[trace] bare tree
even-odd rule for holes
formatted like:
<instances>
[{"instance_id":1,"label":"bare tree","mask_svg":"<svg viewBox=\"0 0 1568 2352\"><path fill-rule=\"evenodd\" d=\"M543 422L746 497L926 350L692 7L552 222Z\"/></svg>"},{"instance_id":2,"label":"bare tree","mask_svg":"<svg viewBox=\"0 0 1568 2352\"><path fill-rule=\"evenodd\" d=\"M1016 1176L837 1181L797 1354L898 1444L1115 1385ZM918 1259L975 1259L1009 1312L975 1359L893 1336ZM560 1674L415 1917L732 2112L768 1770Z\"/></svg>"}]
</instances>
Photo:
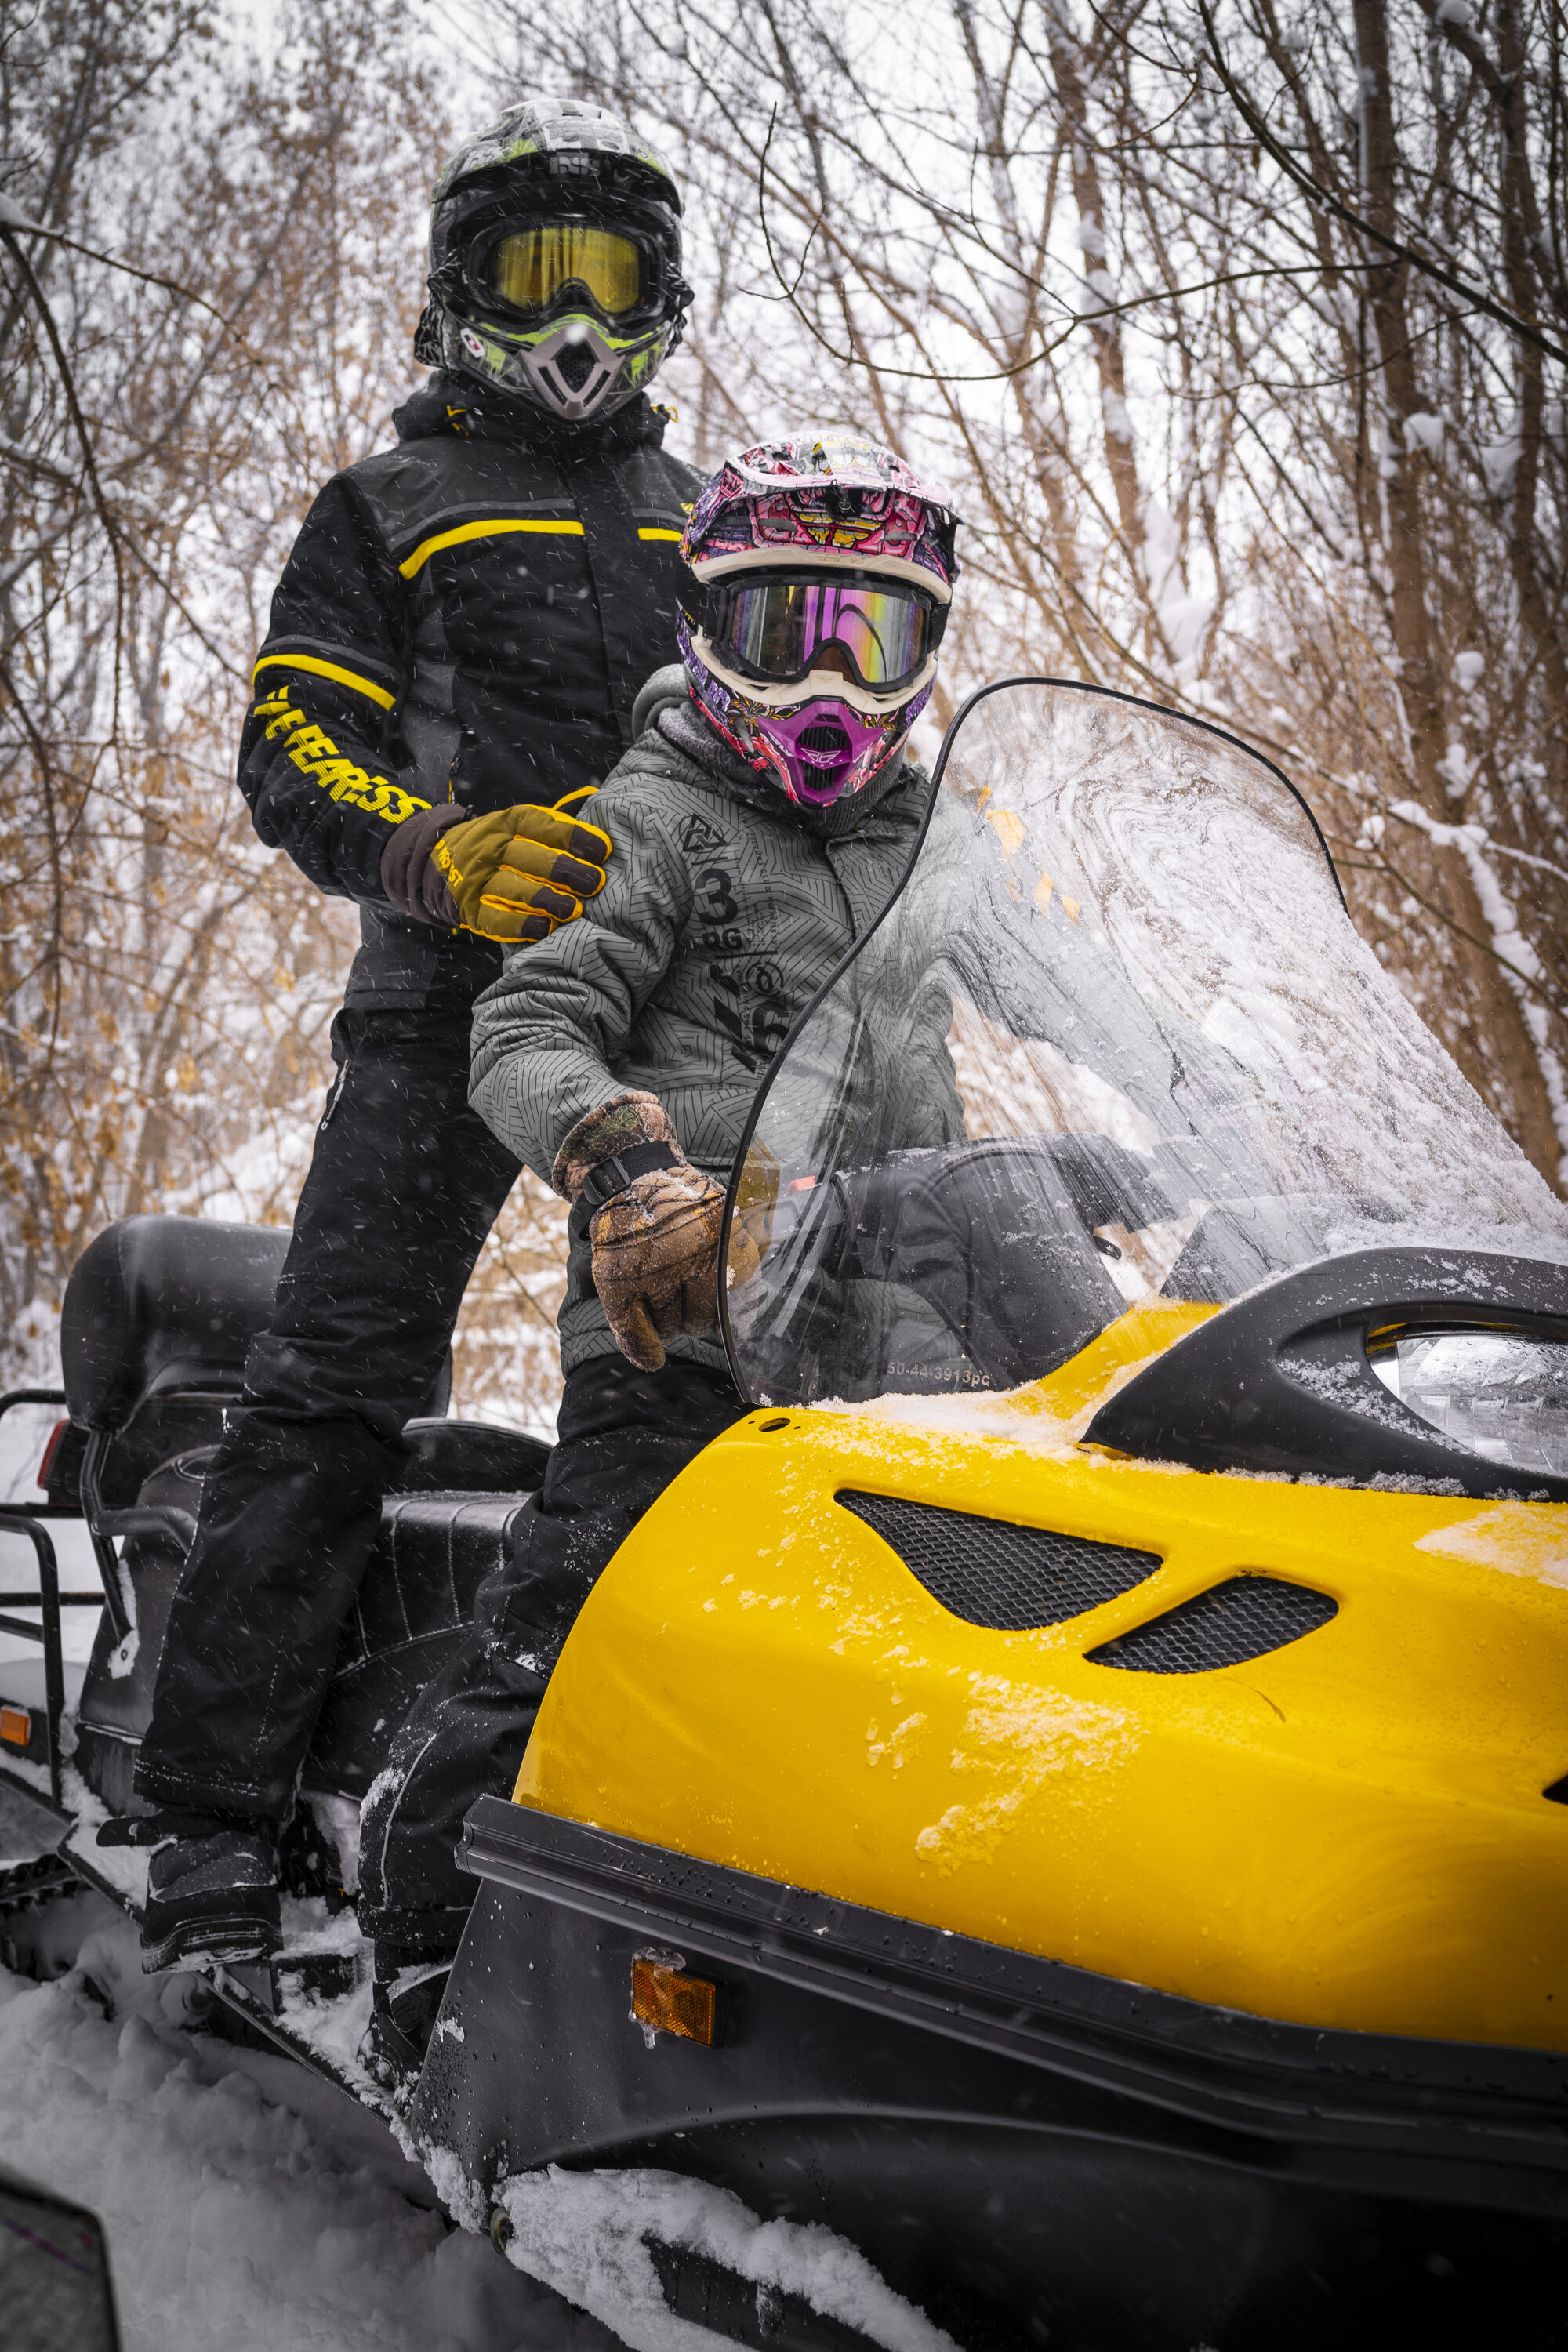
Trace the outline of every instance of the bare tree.
<instances>
[{"instance_id":1,"label":"bare tree","mask_svg":"<svg viewBox=\"0 0 1568 2352\"><path fill-rule=\"evenodd\" d=\"M1203 27L1209 87L1260 183L1278 241L1316 253L1318 285L1279 319L1269 338L1305 464L1288 563L1289 666L1314 679L1320 716L1310 740L1349 845L1358 915L1431 1020L1543 1171L1560 1182L1568 1131L1563 1079L1568 797L1563 551L1564 467L1561 19L1553 10L1493 6L1472 23L1467 0L1355 0L1348 21L1325 8L1283 22L1267 0Z\"/></svg>"},{"instance_id":2,"label":"bare tree","mask_svg":"<svg viewBox=\"0 0 1568 2352\"><path fill-rule=\"evenodd\" d=\"M18 1346L48 1328L67 1271L87 1239L112 1215L166 1206L285 1222L291 1214L324 1082L327 1028L356 935L353 909L324 898L256 840L233 780L234 747L272 583L314 490L331 470L391 437L386 412L411 387L410 335L420 300L422 205L449 133L402 0L318 7L280 23L267 58L216 37L201 6L173 0L47 0L40 10L0 8L0 152L5 155L0 283L7 365L0 399L0 842L7 908L0 946L0 1318ZM546 1414L553 1375L537 1343L561 1255L552 1212L528 1186L509 1216L507 1247L489 1268L460 1357L476 1396Z\"/></svg>"},{"instance_id":3,"label":"bare tree","mask_svg":"<svg viewBox=\"0 0 1568 2352\"><path fill-rule=\"evenodd\" d=\"M569 0L544 20L508 0L471 0L473 41L500 90L549 81L657 120L693 193L704 297L678 375L705 457L739 434L816 417L876 431L950 476L965 516L967 578L950 683L1016 667L1062 668L1229 717L1289 763L1320 806L1360 922L1471 1077L1553 1182L1568 1151L1565 1050L1562 368L1528 327L1562 310L1562 26L1547 6L1468 18L1466 0L1356 0L1347 19L1317 0L1282 18L1271 0L1229 0L1215 19L1179 0L940 0L913 17L878 0L841 10L809 0ZM1416 227L1429 270L1406 257Z\"/></svg>"}]
</instances>

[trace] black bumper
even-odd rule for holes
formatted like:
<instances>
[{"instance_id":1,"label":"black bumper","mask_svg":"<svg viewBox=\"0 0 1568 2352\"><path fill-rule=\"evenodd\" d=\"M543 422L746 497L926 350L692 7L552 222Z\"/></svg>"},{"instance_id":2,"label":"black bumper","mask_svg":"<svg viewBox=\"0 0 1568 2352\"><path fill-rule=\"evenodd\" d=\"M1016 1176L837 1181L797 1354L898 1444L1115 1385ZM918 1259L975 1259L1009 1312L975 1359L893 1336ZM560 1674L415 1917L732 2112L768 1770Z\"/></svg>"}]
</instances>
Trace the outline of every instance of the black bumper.
<instances>
[{"instance_id":1,"label":"black bumper","mask_svg":"<svg viewBox=\"0 0 1568 2352\"><path fill-rule=\"evenodd\" d=\"M443 2012L463 2032L435 2041L413 2122L485 2183L543 2163L650 2165L714 2179L762 2213L826 2222L858 2243L889 2280L975 2352L994 2344L1271 2347L1379 2340L1390 2326L1448 2327L1510 2315L1510 2351L1560 2342L1560 2332L1529 2333L1531 2304L1550 2314L1568 2236L1568 2056L1306 2029L1226 2012L867 1910L483 1798L464 1831L468 1864L484 1880ZM632 1957L651 1948L721 1982L723 2028L715 2049L658 2035L652 2049L630 2013Z\"/></svg>"}]
</instances>

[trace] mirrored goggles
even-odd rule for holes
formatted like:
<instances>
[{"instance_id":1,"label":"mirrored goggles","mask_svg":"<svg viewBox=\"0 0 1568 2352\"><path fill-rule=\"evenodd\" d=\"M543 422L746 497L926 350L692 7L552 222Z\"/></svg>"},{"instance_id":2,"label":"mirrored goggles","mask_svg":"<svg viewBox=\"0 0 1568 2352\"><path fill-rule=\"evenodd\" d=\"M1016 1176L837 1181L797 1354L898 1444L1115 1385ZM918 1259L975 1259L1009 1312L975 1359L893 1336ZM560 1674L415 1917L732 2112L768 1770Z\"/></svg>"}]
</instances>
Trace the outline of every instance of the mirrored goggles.
<instances>
[{"instance_id":1,"label":"mirrored goggles","mask_svg":"<svg viewBox=\"0 0 1568 2352\"><path fill-rule=\"evenodd\" d=\"M543 316L569 287L579 287L597 310L611 319L636 310L643 299L644 264L641 250L635 241L614 231L581 223L563 222L515 230L496 239L480 264L485 291L497 302L523 316Z\"/></svg>"},{"instance_id":2,"label":"mirrored goggles","mask_svg":"<svg viewBox=\"0 0 1568 2352\"><path fill-rule=\"evenodd\" d=\"M847 575L804 577L772 574L715 583L708 589L703 626L713 646L729 656L742 672L760 681L786 686L803 681L815 670L837 670L870 692L891 693L920 677L941 639L946 610L913 585Z\"/></svg>"}]
</instances>

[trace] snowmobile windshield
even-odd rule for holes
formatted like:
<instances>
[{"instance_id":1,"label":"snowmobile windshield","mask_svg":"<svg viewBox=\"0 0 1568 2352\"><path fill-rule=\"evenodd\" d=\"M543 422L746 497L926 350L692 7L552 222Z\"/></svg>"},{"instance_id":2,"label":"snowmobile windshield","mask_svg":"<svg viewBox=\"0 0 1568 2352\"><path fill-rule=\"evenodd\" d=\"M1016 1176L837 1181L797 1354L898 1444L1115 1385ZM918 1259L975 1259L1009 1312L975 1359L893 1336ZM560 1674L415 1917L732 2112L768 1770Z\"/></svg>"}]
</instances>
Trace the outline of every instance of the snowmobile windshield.
<instances>
[{"instance_id":1,"label":"snowmobile windshield","mask_svg":"<svg viewBox=\"0 0 1568 2352\"><path fill-rule=\"evenodd\" d=\"M1226 734L1131 698L1059 682L1021 679L975 697L949 731L922 842L890 906L799 1025L768 1077L731 1186L727 1339L739 1383L759 1404L1011 1388L1050 1373L1129 1308L1159 1299L1225 1304L1278 1271L1372 1241L1510 1247L1568 1258L1568 1216L1352 929L1314 820L1280 772Z\"/></svg>"}]
</instances>

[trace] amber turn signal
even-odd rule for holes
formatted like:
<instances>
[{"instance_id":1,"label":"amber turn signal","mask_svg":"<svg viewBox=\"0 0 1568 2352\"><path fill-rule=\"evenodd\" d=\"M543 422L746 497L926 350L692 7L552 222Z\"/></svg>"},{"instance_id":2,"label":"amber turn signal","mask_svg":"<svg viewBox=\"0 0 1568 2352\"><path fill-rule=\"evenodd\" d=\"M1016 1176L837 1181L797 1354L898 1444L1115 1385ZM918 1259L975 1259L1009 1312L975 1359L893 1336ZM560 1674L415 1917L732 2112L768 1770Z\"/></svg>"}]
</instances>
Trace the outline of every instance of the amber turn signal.
<instances>
[{"instance_id":1,"label":"amber turn signal","mask_svg":"<svg viewBox=\"0 0 1568 2352\"><path fill-rule=\"evenodd\" d=\"M28 1711L11 1706L0 1706L0 1742L16 1747L25 1748L30 1745L31 1734L31 1719Z\"/></svg>"},{"instance_id":2,"label":"amber turn signal","mask_svg":"<svg viewBox=\"0 0 1568 2352\"><path fill-rule=\"evenodd\" d=\"M668 2032L711 2048L718 2040L718 1986L713 1982L680 1971L647 1957L634 1958L632 1975L632 2012L636 2021L651 2031Z\"/></svg>"}]
</instances>

